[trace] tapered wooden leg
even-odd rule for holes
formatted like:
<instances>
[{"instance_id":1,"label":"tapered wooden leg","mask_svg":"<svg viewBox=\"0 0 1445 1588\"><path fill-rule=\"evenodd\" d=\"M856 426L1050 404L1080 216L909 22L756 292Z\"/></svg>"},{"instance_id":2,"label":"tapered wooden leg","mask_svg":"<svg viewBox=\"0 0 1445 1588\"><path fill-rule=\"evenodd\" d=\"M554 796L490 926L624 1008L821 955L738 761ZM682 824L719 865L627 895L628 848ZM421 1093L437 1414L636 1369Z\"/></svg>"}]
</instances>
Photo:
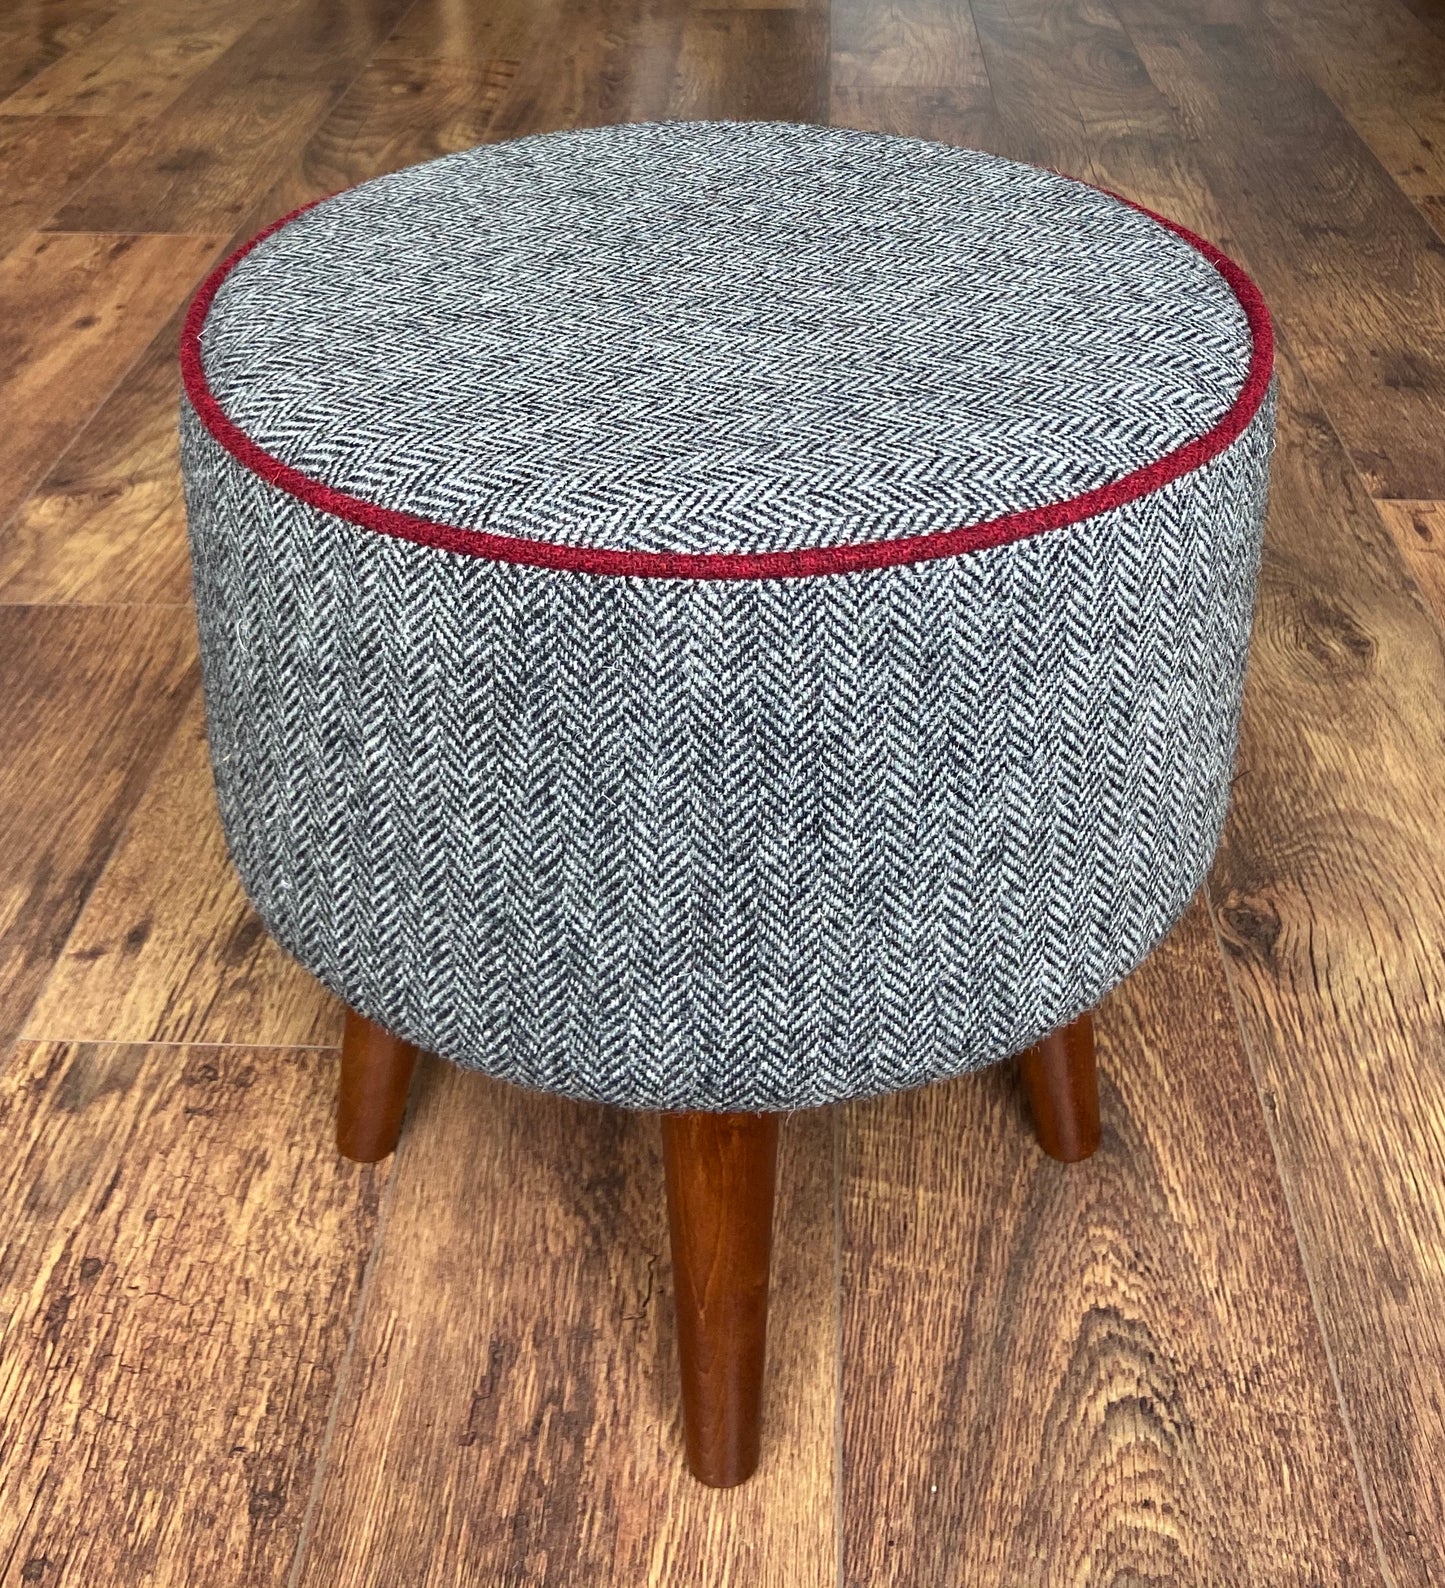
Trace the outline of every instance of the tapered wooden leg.
<instances>
[{"instance_id":1,"label":"tapered wooden leg","mask_svg":"<svg viewBox=\"0 0 1445 1588\"><path fill-rule=\"evenodd\" d=\"M775 1114L664 1113L662 1124L688 1466L699 1480L716 1488L741 1484L755 1469L759 1460L772 1219L779 1123Z\"/></svg>"},{"instance_id":2,"label":"tapered wooden leg","mask_svg":"<svg viewBox=\"0 0 1445 1588\"><path fill-rule=\"evenodd\" d=\"M1020 1056L1020 1070L1030 1102L1037 1138L1045 1153L1063 1162L1076 1162L1091 1156L1099 1145L1100 1127L1096 1064L1091 1016L1087 1013L1068 1026L1059 1029Z\"/></svg>"},{"instance_id":3,"label":"tapered wooden leg","mask_svg":"<svg viewBox=\"0 0 1445 1588\"><path fill-rule=\"evenodd\" d=\"M342 1048L340 1092L337 1119L337 1144L342 1156L363 1163L377 1162L394 1152L400 1133L417 1050L359 1014L347 1010Z\"/></svg>"}]
</instances>

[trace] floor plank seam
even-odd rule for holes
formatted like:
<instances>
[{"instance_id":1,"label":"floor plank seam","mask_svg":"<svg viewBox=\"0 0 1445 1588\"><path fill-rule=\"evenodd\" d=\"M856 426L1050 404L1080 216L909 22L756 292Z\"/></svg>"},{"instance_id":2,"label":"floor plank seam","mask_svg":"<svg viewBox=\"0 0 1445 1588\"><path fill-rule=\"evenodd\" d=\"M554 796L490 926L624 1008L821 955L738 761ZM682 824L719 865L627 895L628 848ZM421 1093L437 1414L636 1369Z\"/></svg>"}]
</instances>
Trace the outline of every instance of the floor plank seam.
<instances>
[{"instance_id":1,"label":"floor plank seam","mask_svg":"<svg viewBox=\"0 0 1445 1588\"><path fill-rule=\"evenodd\" d=\"M4 1067L20 1042L33 1040L25 1033L28 1023L56 972L73 935L84 914L86 906L121 848L147 792L181 730L188 709L200 687L199 664L194 662L191 669L192 683L177 702L174 723L154 750L151 767L138 785L103 859L97 865L88 885L78 892L73 915L65 929L64 937L47 973L42 977L31 1000L25 1005L10 1039L12 1044L0 1066Z\"/></svg>"},{"instance_id":2,"label":"floor plank seam","mask_svg":"<svg viewBox=\"0 0 1445 1588\"><path fill-rule=\"evenodd\" d=\"M0 520L0 534L8 534L54 472L98 420L110 402L135 372L155 344L156 337L165 334L164 324L137 352L100 396L89 414L55 454L41 469L7 516ZM30 235L77 236L162 236L186 238L212 236L207 233L44 233L43 229ZM199 285L203 275L188 287L175 306L171 322ZM108 603L3 603L7 605L104 605ZM227 244L215 250L208 265L208 270L225 254Z\"/></svg>"},{"instance_id":3,"label":"floor plank seam","mask_svg":"<svg viewBox=\"0 0 1445 1588\"><path fill-rule=\"evenodd\" d=\"M286 1579L286 1588L298 1588L315 1525L342 1408L351 1380L363 1323L404 1157L405 1141L403 1136L402 1145L393 1157L374 1232L358 1292L346 1346L339 1365L324 1432L317 1454L315 1471L290 1570Z\"/></svg>"},{"instance_id":4,"label":"floor plank seam","mask_svg":"<svg viewBox=\"0 0 1445 1588\"><path fill-rule=\"evenodd\" d=\"M1315 385L1305 364L1296 357L1294 363L1306 391L1327 425L1337 448L1364 497L1370 501L1387 550L1416 604L1428 617L1431 624L1445 643L1445 615L1438 611L1421 585L1380 510L1382 503L1406 499L1375 495L1371 490L1353 455L1343 440L1327 405ZM1277 327L1282 345L1289 349L1292 340L1282 327Z\"/></svg>"},{"instance_id":5,"label":"floor plank seam","mask_svg":"<svg viewBox=\"0 0 1445 1588\"><path fill-rule=\"evenodd\" d=\"M1265 1090L1235 979L1234 971L1223 943L1210 885L1206 883L1204 893L1211 929L1224 971L1225 983L1252 1078L1281 1191L1283 1195L1343 1429L1353 1463L1369 1523L1374 1548L1386 1588L1399 1588L1386 1551L1376 1496L1365 1467L1362 1450L1344 1392L1314 1270L1302 1234L1302 1227L1293 1191L1284 1169L1270 1109L1265 1101Z\"/></svg>"}]
</instances>

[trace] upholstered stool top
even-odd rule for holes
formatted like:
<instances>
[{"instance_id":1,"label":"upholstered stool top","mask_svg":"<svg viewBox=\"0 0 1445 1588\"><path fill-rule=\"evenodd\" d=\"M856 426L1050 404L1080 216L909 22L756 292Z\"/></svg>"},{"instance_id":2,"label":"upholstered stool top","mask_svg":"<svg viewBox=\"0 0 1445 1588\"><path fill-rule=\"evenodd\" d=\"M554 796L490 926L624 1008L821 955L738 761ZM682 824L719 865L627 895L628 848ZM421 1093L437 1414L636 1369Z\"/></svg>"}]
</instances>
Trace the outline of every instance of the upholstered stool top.
<instances>
[{"instance_id":1,"label":"upholstered stool top","mask_svg":"<svg viewBox=\"0 0 1445 1588\"><path fill-rule=\"evenodd\" d=\"M958 148L837 129L767 124L698 123L601 127L484 147L368 183L288 222L226 272L199 338L205 382L221 411L249 442L309 482L431 523L397 529L441 539L442 526L594 551L755 555L935 535L1026 511L1055 510L1236 425L1259 399L1247 282L1201 245L1107 195L1054 174ZM545 551L512 546L488 550L544 560Z\"/></svg>"},{"instance_id":2,"label":"upholstered stool top","mask_svg":"<svg viewBox=\"0 0 1445 1588\"><path fill-rule=\"evenodd\" d=\"M373 181L287 219L229 261L198 297L183 342L185 459L213 751L228 838L253 898L280 939L360 1010L440 1053L528 1083L640 1106L781 1108L921 1082L1006 1056L1090 1005L1168 928L1209 862L1227 796L1272 427L1269 317L1240 270L1183 230L1067 177L956 148L837 129L758 123L668 123L556 133L477 149Z\"/></svg>"}]
</instances>

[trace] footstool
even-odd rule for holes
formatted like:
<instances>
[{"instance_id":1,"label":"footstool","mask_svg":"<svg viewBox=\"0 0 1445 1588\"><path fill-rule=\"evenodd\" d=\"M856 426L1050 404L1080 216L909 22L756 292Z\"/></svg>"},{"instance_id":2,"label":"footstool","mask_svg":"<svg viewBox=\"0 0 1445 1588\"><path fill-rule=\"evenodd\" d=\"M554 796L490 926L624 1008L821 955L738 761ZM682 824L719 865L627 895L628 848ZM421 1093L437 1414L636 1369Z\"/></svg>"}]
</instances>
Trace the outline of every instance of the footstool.
<instances>
[{"instance_id":1,"label":"footstool","mask_svg":"<svg viewBox=\"0 0 1445 1588\"><path fill-rule=\"evenodd\" d=\"M786 1111L923 1085L1020 1054L1042 1143L1059 1158L1086 1157L1099 1135L1089 1011L1166 933L1206 874L1228 802L1273 434L1272 340L1262 299L1237 265L1180 227L1062 175L931 142L788 124L681 122L564 131L476 149L371 181L280 221L224 264L198 295L183 336L182 450L210 742L223 825L243 885L272 934L348 1005L338 1127L343 1152L373 1160L396 1144L415 1048L526 1086L662 1114L688 1454L704 1482L740 1482L757 1460L777 1117Z\"/></svg>"}]
</instances>

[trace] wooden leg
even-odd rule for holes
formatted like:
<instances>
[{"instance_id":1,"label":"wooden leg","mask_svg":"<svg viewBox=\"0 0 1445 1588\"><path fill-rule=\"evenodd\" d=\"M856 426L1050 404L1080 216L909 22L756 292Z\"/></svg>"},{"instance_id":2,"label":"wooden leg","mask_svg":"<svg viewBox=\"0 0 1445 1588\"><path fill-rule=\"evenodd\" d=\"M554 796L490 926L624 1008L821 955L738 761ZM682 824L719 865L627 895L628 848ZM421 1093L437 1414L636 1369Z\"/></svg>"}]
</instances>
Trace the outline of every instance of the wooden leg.
<instances>
[{"instance_id":1,"label":"wooden leg","mask_svg":"<svg viewBox=\"0 0 1445 1588\"><path fill-rule=\"evenodd\" d=\"M368 1164L385 1158L395 1150L400 1133L417 1050L359 1014L347 1010L342 1048L340 1090L337 1121L337 1145L343 1157Z\"/></svg>"},{"instance_id":2,"label":"wooden leg","mask_svg":"<svg viewBox=\"0 0 1445 1588\"><path fill-rule=\"evenodd\" d=\"M1020 1068L1032 1111L1037 1138L1044 1151L1059 1161L1076 1162L1091 1156L1099 1145L1100 1129L1096 1066L1091 1016L1087 1013L1068 1026L1060 1029L1020 1056Z\"/></svg>"},{"instance_id":3,"label":"wooden leg","mask_svg":"<svg viewBox=\"0 0 1445 1588\"><path fill-rule=\"evenodd\" d=\"M778 1129L776 1114L664 1113L662 1123L688 1465L696 1477L712 1487L729 1487L743 1482L755 1469L759 1460L771 1235Z\"/></svg>"}]
</instances>

